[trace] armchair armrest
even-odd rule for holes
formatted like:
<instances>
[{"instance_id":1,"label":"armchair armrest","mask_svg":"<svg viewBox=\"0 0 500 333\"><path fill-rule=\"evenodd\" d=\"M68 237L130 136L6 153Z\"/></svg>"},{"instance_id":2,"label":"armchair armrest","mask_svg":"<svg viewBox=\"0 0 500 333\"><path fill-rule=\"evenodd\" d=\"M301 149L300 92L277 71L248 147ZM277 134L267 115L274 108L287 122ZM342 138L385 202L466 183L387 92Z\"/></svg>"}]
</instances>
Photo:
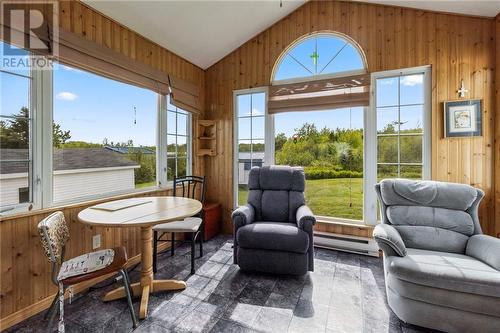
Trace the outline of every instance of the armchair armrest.
<instances>
[{"instance_id":1,"label":"armchair armrest","mask_svg":"<svg viewBox=\"0 0 500 333\"><path fill-rule=\"evenodd\" d=\"M316 219L313 214L309 207L305 205L303 205L298 208L296 215L296 219L298 228L305 230L312 230L312 226L316 223Z\"/></svg>"},{"instance_id":2,"label":"armchair armrest","mask_svg":"<svg viewBox=\"0 0 500 333\"><path fill-rule=\"evenodd\" d=\"M391 256L398 256L403 257L407 255L406 247L399 233L392 225L386 224L380 224L375 227L373 232L373 236L379 247L386 255Z\"/></svg>"},{"instance_id":3,"label":"armchair armrest","mask_svg":"<svg viewBox=\"0 0 500 333\"><path fill-rule=\"evenodd\" d=\"M500 271L500 239L490 236L482 234L477 234L470 237L467 244L466 251L466 255L473 257L487 264Z\"/></svg>"},{"instance_id":4,"label":"armchair armrest","mask_svg":"<svg viewBox=\"0 0 500 333\"><path fill-rule=\"evenodd\" d=\"M235 230L244 225L254 223L255 211L254 207L248 204L244 206L241 206L234 211L233 211L232 215L232 219L233 223L235 226Z\"/></svg>"}]
</instances>

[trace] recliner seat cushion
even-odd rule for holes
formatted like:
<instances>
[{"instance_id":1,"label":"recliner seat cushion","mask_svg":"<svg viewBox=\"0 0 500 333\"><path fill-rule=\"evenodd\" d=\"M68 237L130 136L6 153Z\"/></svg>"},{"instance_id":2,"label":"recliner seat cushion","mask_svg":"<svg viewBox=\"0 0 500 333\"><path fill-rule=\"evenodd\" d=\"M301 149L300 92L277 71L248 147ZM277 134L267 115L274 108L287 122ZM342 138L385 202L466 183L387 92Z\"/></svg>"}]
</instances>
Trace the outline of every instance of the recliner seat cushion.
<instances>
[{"instance_id":1,"label":"recliner seat cushion","mask_svg":"<svg viewBox=\"0 0 500 333\"><path fill-rule=\"evenodd\" d=\"M309 245L309 238L307 233L299 228L294 224L286 222L285 223L259 221L239 228L237 232L236 237L239 247L251 249L259 249L283 251L299 253L303 254L307 252Z\"/></svg>"},{"instance_id":2,"label":"recliner seat cushion","mask_svg":"<svg viewBox=\"0 0 500 333\"><path fill-rule=\"evenodd\" d=\"M474 258L460 254L432 251L408 248L406 257L398 257L390 256L386 257L386 268L389 273L402 280L421 285L467 293L496 297L500 297L500 272L488 265Z\"/></svg>"}]
</instances>

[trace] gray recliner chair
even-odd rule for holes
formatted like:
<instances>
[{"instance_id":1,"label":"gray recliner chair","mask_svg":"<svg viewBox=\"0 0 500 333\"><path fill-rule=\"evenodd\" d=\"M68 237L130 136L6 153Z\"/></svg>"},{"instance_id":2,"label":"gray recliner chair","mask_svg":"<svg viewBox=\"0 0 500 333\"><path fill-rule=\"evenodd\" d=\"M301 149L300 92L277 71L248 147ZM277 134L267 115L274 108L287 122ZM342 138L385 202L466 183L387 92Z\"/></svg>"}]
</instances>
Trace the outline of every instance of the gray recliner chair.
<instances>
[{"instance_id":1,"label":"gray recliner chair","mask_svg":"<svg viewBox=\"0 0 500 333\"><path fill-rule=\"evenodd\" d=\"M387 297L389 306L400 319L408 323L449 332L500 332L500 239L482 234L478 216L478 206L484 195L482 191L467 185L430 181L415 181L399 179L382 180L376 187L381 207L382 223L374 228L374 237L384 254L384 266Z\"/></svg>"},{"instance_id":2,"label":"gray recliner chair","mask_svg":"<svg viewBox=\"0 0 500 333\"><path fill-rule=\"evenodd\" d=\"M316 221L311 211L305 204L304 194L305 184L305 176L302 168L294 168L287 166L263 166L250 169L248 185L248 204L235 210L232 215L234 227L234 263L238 264L241 269L280 274L302 275L314 269L313 238L313 226Z\"/></svg>"}]
</instances>

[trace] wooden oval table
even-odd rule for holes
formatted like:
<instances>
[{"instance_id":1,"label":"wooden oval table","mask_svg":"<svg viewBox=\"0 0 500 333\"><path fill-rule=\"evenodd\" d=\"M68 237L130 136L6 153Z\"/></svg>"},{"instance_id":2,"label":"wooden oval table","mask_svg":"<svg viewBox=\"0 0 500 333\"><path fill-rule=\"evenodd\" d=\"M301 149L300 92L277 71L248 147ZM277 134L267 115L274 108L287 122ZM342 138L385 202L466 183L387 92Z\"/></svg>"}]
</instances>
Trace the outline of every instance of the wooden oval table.
<instances>
[{"instance_id":1,"label":"wooden oval table","mask_svg":"<svg viewBox=\"0 0 500 333\"><path fill-rule=\"evenodd\" d=\"M183 281L173 280L155 280L153 276L153 246L153 234L152 227L157 224L181 220L194 215L201 211L203 205L198 200L180 197L168 197L147 197L126 199L108 202L90 207L80 212L78 216L79 221L86 224L104 227L140 227L142 244L141 259L141 275L140 282L131 285L134 296L142 295L139 314L141 319L146 318L148 305L149 294L154 292L185 289L187 284ZM120 287L107 293L104 297L104 302L126 297L124 288Z\"/></svg>"}]
</instances>

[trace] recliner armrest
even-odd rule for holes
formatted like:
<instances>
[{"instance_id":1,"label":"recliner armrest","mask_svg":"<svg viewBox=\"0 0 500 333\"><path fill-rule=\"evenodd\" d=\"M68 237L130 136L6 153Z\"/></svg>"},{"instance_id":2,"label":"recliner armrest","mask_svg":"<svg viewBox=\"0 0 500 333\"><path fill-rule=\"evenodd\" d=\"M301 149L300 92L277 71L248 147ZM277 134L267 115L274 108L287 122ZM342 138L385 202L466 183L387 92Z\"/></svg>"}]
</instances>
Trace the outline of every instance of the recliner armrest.
<instances>
[{"instance_id":1,"label":"recliner armrest","mask_svg":"<svg viewBox=\"0 0 500 333\"><path fill-rule=\"evenodd\" d=\"M238 207L232 214L232 219L234 226L235 224L235 229L237 229L242 226L253 223L255 215L255 211L254 207L249 204L246 204L248 205Z\"/></svg>"},{"instance_id":2,"label":"recliner armrest","mask_svg":"<svg viewBox=\"0 0 500 333\"><path fill-rule=\"evenodd\" d=\"M303 205L298 208L296 215L296 219L298 228L305 230L305 228L309 229L308 226L312 227L316 222L316 219L311 210L307 205Z\"/></svg>"},{"instance_id":3,"label":"recliner armrest","mask_svg":"<svg viewBox=\"0 0 500 333\"><path fill-rule=\"evenodd\" d=\"M467 244L466 251L466 255L473 257L487 264L500 271L500 239L490 236L482 234L477 234L470 237Z\"/></svg>"},{"instance_id":4,"label":"recliner armrest","mask_svg":"<svg viewBox=\"0 0 500 333\"><path fill-rule=\"evenodd\" d=\"M399 233L392 225L386 224L380 224L375 227L373 232L373 236L379 247L386 255L391 256L398 256L403 257L407 255L406 247Z\"/></svg>"}]
</instances>

